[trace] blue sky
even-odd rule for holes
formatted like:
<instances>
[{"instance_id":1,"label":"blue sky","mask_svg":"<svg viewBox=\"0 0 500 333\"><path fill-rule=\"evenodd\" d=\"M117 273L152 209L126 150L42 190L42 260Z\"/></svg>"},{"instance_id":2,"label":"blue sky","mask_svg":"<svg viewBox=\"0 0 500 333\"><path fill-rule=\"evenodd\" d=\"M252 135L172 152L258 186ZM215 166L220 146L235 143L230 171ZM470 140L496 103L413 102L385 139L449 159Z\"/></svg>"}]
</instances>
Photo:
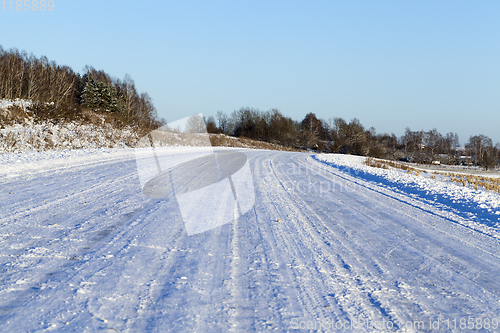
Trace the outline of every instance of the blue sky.
<instances>
[{"instance_id":1,"label":"blue sky","mask_svg":"<svg viewBox=\"0 0 500 333\"><path fill-rule=\"evenodd\" d=\"M134 80L139 91L148 92L162 117L170 122L200 112L206 116L215 115L218 110L228 113L246 106L265 110L276 108L296 120L301 120L309 111L321 118L341 117L348 121L357 117L365 127L375 127L378 133L389 132L401 136L406 127L416 130L437 128L441 133L458 132L462 146L472 134L490 135L494 142L500 142L500 1L360 1L141 1L82 1L54 0L53 12L20 12L0 9L0 44L5 49L16 48L41 55L79 71L87 64L122 79L127 72Z\"/></svg>"}]
</instances>

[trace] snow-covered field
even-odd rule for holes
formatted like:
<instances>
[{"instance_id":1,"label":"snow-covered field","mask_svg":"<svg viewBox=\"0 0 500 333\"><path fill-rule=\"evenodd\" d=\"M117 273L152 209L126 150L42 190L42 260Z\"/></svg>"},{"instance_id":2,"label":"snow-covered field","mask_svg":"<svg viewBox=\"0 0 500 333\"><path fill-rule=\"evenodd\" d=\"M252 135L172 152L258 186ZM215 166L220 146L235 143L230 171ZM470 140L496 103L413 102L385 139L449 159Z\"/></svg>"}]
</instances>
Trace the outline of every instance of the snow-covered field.
<instances>
[{"instance_id":1,"label":"snow-covered field","mask_svg":"<svg viewBox=\"0 0 500 333\"><path fill-rule=\"evenodd\" d=\"M142 193L133 149L83 149L83 150L0 155L0 332L53 331L94 332L98 331L153 332L293 331L297 329L327 331L373 332L482 331L492 332L500 329L500 195L392 171L367 167L359 157L336 155L316 155L259 150L240 150L247 155L254 178L255 204L251 210L231 223L188 237L176 198L150 199Z\"/></svg>"},{"instance_id":2,"label":"snow-covered field","mask_svg":"<svg viewBox=\"0 0 500 333\"><path fill-rule=\"evenodd\" d=\"M500 170L498 166L491 170L485 171L483 167L477 166L446 165L444 164L439 165L425 164L421 164L405 163L414 168L429 172L438 173L447 173L466 174L485 177L496 178L500 178Z\"/></svg>"}]
</instances>

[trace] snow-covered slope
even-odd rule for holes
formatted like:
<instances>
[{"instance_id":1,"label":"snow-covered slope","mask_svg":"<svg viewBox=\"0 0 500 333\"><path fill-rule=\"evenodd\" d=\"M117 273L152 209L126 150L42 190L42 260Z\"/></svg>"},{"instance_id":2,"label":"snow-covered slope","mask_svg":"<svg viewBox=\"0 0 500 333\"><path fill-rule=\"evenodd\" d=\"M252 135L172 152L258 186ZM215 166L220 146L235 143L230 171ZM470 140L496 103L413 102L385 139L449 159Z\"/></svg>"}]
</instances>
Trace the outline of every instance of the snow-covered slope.
<instances>
[{"instance_id":1,"label":"snow-covered slope","mask_svg":"<svg viewBox=\"0 0 500 333\"><path fill-rule=\"evenodd\" d=\"M0 109L6 109L13 106L18 106L24 108L25 108L32 105L32 101L30 100L25 100L17 99L13 100L5 99L0 99Z\"/></svg>"},{"instance_id":2,"label":"snow-covered slope","mask_svg":"<svg viewBox=\"0 0 500 333\"><path fill-rule=\"evenodd\" d=\"M255 202L253 209L233 222L201 234L187 236L176 198L150 199L142 194L133 150L89 150L0 155L0 201L0 332L42 331L201 332L293 331L297 329L361 332L401 331L408 332L445 331L498 331L500 307L500 249L498 219L493 197L484 197L485 208L466 194L450 198L428 185L394 174L378 174L345 156L321 157L306 154L251 150L240 150L248 156L254 178Z\"/></svg>"},{"instance_id":3,"label":"snow-covered slope","mask_svg":"<svg viewBox=\"0 0 500 333\"><path fill-rule=\"evenodd\" d=\"M36 119L33 115L26 111L31 104L31 101L17 100L4 100L0 99L0 120L3 118L7 119L11 118L9 107L14 106L20 107L25 113L12 123L5 126L0 126L0 154L5 153L17 153L35 151L74 149L119 148L133 147L140 137L136 130L129 126L121 128L117 128L106 122L103 116L97 115L93 116L100 118L101 122L99 125L93 124L83 120L66 122L41 121Z\"/></svg>"}]
</instances>

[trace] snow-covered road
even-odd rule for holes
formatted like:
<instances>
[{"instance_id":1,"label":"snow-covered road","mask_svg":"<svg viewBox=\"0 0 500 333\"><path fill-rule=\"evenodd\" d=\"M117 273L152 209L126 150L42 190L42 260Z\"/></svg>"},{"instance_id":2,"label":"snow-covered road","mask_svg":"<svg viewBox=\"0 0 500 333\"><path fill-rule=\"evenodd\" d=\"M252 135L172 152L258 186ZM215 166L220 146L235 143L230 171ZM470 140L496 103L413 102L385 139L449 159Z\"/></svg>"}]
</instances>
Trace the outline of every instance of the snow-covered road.
<instances>
[{"instance_id":1,"label":"snow-covered road","mask_svg":"<svg viewBox=\"0 0 500 333\"><path fill-rule=\"evenodd\" d=\"M0 332L50 331L207 332L313 329L325 331L419 331L498 331L500 327L500 242L493 234L469 227L462 216L399 191L393 191L370 180L320 162L307 154L249 150L240 150L248 156L254 180L255 202L253 209L233 222L203 233L187 236L176 198L152 199L142 195L133 150L124 150L102 155L78 153L53 162L7 161L0 181Z\"/></svg>"}]
</instances>

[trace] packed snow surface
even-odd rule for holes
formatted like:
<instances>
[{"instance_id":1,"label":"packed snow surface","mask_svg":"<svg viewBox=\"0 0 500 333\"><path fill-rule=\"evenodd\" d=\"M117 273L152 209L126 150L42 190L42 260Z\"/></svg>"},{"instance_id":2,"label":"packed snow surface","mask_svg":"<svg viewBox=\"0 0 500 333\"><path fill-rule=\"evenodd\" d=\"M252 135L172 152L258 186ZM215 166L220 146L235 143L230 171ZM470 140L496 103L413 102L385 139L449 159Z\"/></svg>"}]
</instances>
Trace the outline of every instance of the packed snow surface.
<instances>
[{"instance_id":1,"label":"packed snow surface","mask_svg":"<svg viewBox=\"0 0 500 333\"><path fill-rule=\"evenodd\" d=\"M231 223L200 234L188 237L175 196L152 200L142 193L133 149L83 149L82 150L0 155L0 332L76 331L165 332L283 331L306 330L362 332L496 331L500 329L500 283L499 194L467 189L451 184L409 175L399 170L383 170L364 166L362 158L340 155L316 155L258 150L239 150L247 155L254 179L255 207ZM162 151L172 160L185 158L185 151Z\"/></svg>"}]
</instances>

